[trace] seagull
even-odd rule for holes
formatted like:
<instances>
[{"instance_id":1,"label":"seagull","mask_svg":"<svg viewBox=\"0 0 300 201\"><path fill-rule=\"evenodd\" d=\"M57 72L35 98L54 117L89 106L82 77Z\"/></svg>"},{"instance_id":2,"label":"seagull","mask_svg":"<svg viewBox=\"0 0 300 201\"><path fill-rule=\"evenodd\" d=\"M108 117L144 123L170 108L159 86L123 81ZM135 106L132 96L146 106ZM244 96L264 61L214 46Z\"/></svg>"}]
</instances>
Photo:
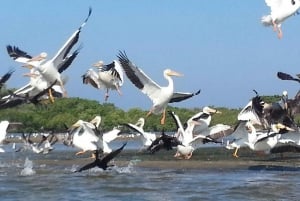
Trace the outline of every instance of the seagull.
<instances>
[{"instance_id":1,"label":"seagull","mask_svg":"<svg viewBox=\"0 0 300 201\"><path fill-rule=\"evenodd\" d=\"M123 150L127 143L124 143L120 148L112 152L105 156L101 159L99 157L99 150L96 150L95 157L95 158L94 162L88 164L75 171L76 172L80 172L96 167L98 167L104 170L105 170L114 165L108 165L109 162L114 158Z\"/></svg>"},{"instance_id":2,"label":"seagull","mask_svg":"<svg viewBox=\"0 0 300 201\"><path fill-rule=\"evenodd\" d=\"M187 99L199 94L200 90L195 93L188 93L174 92L174 85L171 76L183 76L183 75L170 69L166 69L163 73L164 77L168 82L168 85L163 87L160 86L144 73L142 70L129 60L125 52L120 51L118 56L119 61L125 72L130 81L139 89L150 98L153 103L153 105L149 112L148 111L147 117L152 114L161 114L162 112L162 117L160 122L162 125L165 123L166 113L166 108L168 103L179 102Z\"/></svg>"},{"instance_id":3,"label":"seagull","mask_svg":"<svg viewBox=\"0 0 300 201\"><path fill-rule=\"evenodd\" d=\"M89 18L92 12L92 8L89 8L89 12L87 17L81 25L71 36L59 50L54 57L46 61L47 53L43 52L39 55L33 58L26 53L27 52L22 51L17 47L13 47L9 45L7 46L7 50L10 57L11 57L16 61L24 63L26 67L32 66L37 69L44 78L48 83L52 83L57 80L63 90L65 97L66 95L66 89L65 91L63 80L61 76L61 73L68 68L79 53L80 47L73 52L70 56L69 53L74 45L78 42L79 36L81 30L85 25Z\"/></svg>"},{"instance_id":4,"label":"seagull","mask_svg":"<svg viewBox=\"0 0 300 201\"><path fill-rule=\"evenodd\" d=\"M96 63L92 65L97 68L98 68L98 72L96 72L92 69L90 69L83 75L82 76L84 85L85 84L90 84L94 87L98 89L106 89L105 100L106 102L109 96L109 91L110 89L115 90L120 94L118 95L122 95L122 93L120 89L123 84L124 81L123 76L123 71L118 61L116 60L115 60L111 63L106 65L105 66L103 61L99 61Z\"/></svg>"},{"instance_id":5,"label":"seagull","mask_svg":"<svg viewBox=\"0 0 300 201\"><path fill-rule=\"evenodd\" d=\"M265 0L265 3L270 7L271 11L270 15L263 16L261 19L262 24L266 26L273 26L273 30L278 33L277 34L278 38L281 39L283 34L282 35L282 31L281 26L284 21L291 16L297 14L297 12L300 7L300 1L298 0Z\"/></svg>"},{"instance_id":6,"label":"seagull","mask_svg":"<svg viewBox=\"0 0 300 201\"><path fill-rule=\"evenodd\" d=\"M128 123L124 123L123 125L131 129L139 134L140 134L140 138L143 144L141 150L147 149L153 142L156 138L156 134L155 133L145 132L143 128L145 123L145 119L141 117L142 118L139 118L136 124Z\"/></svg>"}]
</instances>

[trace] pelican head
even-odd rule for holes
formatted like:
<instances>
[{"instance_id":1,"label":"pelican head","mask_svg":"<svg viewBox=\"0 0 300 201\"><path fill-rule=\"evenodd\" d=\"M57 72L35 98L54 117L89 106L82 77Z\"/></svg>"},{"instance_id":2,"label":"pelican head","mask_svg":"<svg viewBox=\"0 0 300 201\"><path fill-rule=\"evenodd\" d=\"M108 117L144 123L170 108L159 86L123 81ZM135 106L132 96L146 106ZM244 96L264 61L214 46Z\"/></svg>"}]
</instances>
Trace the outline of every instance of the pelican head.
<instances>
[{"instance_id":1,"label":"pelican head","mask_svg":"<svg viewBox=\"0 0 300 201\"><path fill-rule=\"evenodd\" d=\"M279 133L281 129L285 129L289 131L295 131L295 130L291 128L280 123L276 123L278 124L272 124L271 127L274 132Z\"/></svg>"},{"instance_id":2,"label":"pelican head","mask_svg":"<svg viewBox=\"0 0 300 201\"><path fill-rule=\"evenodd\" d=\"M287 97L288 95L288 93L285 89L282 94L283 96Z\"/></svg>"},{"instance_id":3,"label":"pelican head","mask_svg":"<svg viewBox=\"0 0 300 201\"><path fill-rule=\"evenodd\" d=\"M183 74L177 72L170 69L165 69L164 71L164 75L167 76L183 76Z\"/></svg>"},{"instance_id":4,"label":"pelican head","mask_svg":"<svg viewBox=\"0 0 300 201\"><path fill-rule=\"evenodd\" d=\"M29 60L28 61L28 62L37 61L41 61L45 59L46 59L47 55L47 53L45 52L40 53L38 56L36 56L34 57Z\"/></svg>"},{"instance_id":5,"label":"pelican head","mask_svg":"<svg viewBox=\"0 0 300 201\"><path fill-rule=\"evenodd\" d=\"M207 106L203 108L203 112L208 114L215 113L221 114L221 112L215 109L211 108Z\"/></svg>"},{"instance_id":6,"label":"pelican head","mask_svg":"<svg viewBox=\"0 0 300 201\"><path fill-rule=\"evenodd\" d=\"M135 125L140 127L143 128L145 121L145 119L143 118L139 118L136 124Z\"/></svg>"},{"instance_id":7,"label":"pelican head","mask_svg":"<svg viewBox=\"0 0 300 201\"><path fill-rule=\"evenodd\" d=\"M98 60L98 62L93 64L93 66L99 68L99 67L103 67L104 63L101 59L99 62Z\"/></svg>"}]
</instances>

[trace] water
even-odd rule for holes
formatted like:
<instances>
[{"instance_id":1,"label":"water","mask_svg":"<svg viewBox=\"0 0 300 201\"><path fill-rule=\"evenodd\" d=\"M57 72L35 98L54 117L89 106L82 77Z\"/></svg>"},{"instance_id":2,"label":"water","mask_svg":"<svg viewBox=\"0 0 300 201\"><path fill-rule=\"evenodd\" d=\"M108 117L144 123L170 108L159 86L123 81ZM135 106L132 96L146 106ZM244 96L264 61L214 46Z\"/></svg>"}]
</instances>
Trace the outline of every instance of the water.
<instances>
[{"instance_id":1,"label":"water","mask_svg":"<svg viewBox=\"0 0 300 201\"><path fill-rule=\"evenodd\" d=\"M257 167L250 168L208 169L148 168L138 166L139 161L138 157L122 163L111 170L105 171L95 168L85 172L75 173L73 171L89 160L74 156L76 150L60 145L56 145L56 149L47 155L37 154L26 152L15 153L9 149L10 144L4 147L6 153L0 153L0 191L1 201L32 200L104 200L111 201L126 200L130 201L135 200L147 201L158 200L164 201L175 200L251 200L255 201L260 200L300 200L300 172L299 168L283 169L268 169ZM129 148L134 145L128 143ZM114 146L118 147L119 143Z\"/></svg>"}]
</instances>

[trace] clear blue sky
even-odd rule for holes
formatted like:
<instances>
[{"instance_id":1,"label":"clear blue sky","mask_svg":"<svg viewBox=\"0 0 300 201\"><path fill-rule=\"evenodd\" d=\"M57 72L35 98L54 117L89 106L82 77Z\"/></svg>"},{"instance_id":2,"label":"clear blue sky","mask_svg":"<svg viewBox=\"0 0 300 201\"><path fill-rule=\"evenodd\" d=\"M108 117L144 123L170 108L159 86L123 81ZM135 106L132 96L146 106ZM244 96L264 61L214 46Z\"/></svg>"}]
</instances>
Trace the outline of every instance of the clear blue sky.
<instances>
[{"instance_id":1,"label":"clear blue sky","mask_svg":"<svg viewBox=\"0 0 300 201\"><path fill-rule=\"evenodd\" d=\"M70 97L79 97L96 100L102 103L104 99L104 92L82 84L81 76L95 61L102 60L107 63L115 59L119 50L125 50L129 58L158 83L162 85L166 84L161 72L167 67L182 73L185 77L175 78L175 91L196 91L201 88L200 95L184 102L171 105L181 107L202 107L206 105L221 106L233 108L243 107L254 94L251 89L255 89L262 95L268 95L281 94L283 90L288 90L289 96L293 97L299 88L298 83L279 80L276 76L277 71L283 71L293 75L299 73L300 59L300 48L299 44L300 28L300 16L296 16L289 19L283 24L283 37L280 41L271 28L263 27L260 23L261 16L270 13L269 9L263 0L250 0L246 1L228 0L219 0L215 1L207 0L164 0L160 1L140 0L58 0L40 1L36 0L12 1L1 1L1 12L0 19L2 23L0 44L1 50L0 58L2 67L1 74L13 67L17 71L8 82L8 87L20 87L28 82L28 78L21 77L26 70L7 56L6 44L16 45L34 56L45 50L52 57L61 46L80 25L87 15L89 6L93 8L92 16L82 31L79 42L83 47L78 57L69 69L62 74L69 78L66 88ZM150 108L152 102L143 94L126 78L122 90L123 94L122 98L113 90L108 101L123 109L138 107L144 109Z\"/></svg>"}]
</instances>

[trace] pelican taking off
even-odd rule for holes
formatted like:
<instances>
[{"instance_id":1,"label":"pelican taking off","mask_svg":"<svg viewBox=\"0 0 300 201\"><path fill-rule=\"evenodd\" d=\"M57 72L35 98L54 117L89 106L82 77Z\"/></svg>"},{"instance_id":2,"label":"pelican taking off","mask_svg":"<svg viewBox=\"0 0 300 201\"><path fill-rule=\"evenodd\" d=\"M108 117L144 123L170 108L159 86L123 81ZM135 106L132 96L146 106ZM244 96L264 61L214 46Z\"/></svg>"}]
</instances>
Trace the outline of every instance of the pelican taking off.
<instances>
[{"instance_id":1,"label":"pelican taking off","mask_svg":"<svg viewBox=\"0 0 300 201\"><path fill-rule=\"evenodd\" d=\"M284 21L291 16L295 14L297 14L297 12L300 7L300 1L298 0L265 0L265 3L270 7L271 11L270 15L263 16L261 20L262 24L266 26L273 26L273 30L278 33L277 34L279 39L282 38L282 33L281 26L283 21Z\"/></svg>"},{"instance_id":2,"label":"pelican taking off","mask_svg":"<svg viewBox=\"0 0 300 201\"><path fill-rule=\"evenodd\" d=\"M105 66L103 61L96 62L93 66L97 68L98 68L98 72L96 72L92 69L90 69L83 75L82 76L84 85L85 84L90 84L94 87L98 89L106 89L105 100L105 101L108 99L109 95L109 89L116 90L119 94L120 95L122 94L120 88L123 84L123 71L118 61L115 60L111 63L106 65Z\"/></svg>"},{"instance_id":3,"label":"pelican taking off","mask_svg":"<svg viewBox=\"0 0 300 201\"><path fill-rule=\"evenodd\" d=\"M34 66L47 81L47 82L52 83L56 81L60 84L64 92L65 97L66 93L61 75L61 73L69 67L78 54L80 47L71 54L69 54L72 48L78 41L81 30L85 25L91 14L92 10L90 7L88 15L84 22L81 25L71 36L58 51L54 57L46 61L47 53L43 52L39 55L33 58L24 51L20 51L17 47L13 47L8 44L7 49L9 56L13 58L14 60L25 64L25 66Z\"/></svg>"},{"instance_id":4,"label":"pelican taking off","mask_svg":"<svg viewBox=\"0 0 300 201\"><path fill-rule=\"evenodd\" d=\"M171 76L182 76L181 74L176 72L169 69L164 70L163 74L165 78L168 82L168 85L164 87L160 86L145 74L142 70L129 60L125 52L119 52L118 56L120 63L124 70L127 76L132 83L152 100L153 104L152 108L150 110L147 115L148 116L153 113L154 114L161 114L162 112L161 124L165 123L166 114L165 114L168 103L179 102L192 97L199 94L200 90L195 93L188 93L174 92L174 85Z\"/></svg>"}]
</instances>

